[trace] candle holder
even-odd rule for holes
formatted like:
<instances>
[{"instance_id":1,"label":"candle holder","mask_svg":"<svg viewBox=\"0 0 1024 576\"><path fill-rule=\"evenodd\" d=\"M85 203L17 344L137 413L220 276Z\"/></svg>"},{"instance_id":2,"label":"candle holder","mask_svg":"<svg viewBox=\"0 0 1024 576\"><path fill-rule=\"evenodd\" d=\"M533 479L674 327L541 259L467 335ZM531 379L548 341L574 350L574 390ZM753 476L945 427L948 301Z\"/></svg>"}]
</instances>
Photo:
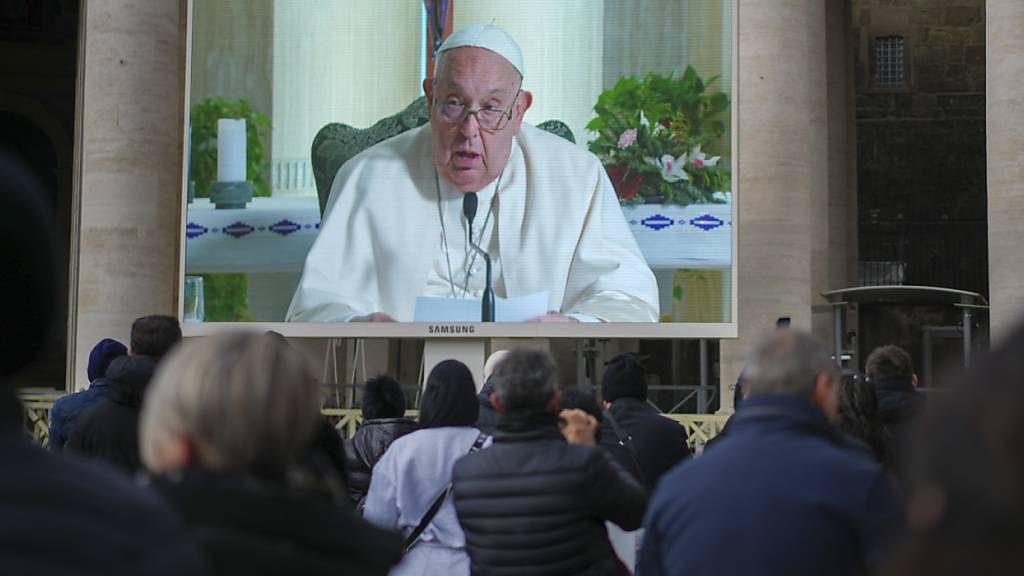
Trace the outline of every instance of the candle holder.
<instances>
[{"instance_id":1,"label":"candle holder","mask_svg":"<svg viewBox=\"0 0 1024 576\"><path fill-rule=\"evenodd\" d=\"M253 183L249 181L226 182L222 181L216 181L211 184L210 200L214 205L216 209L243 209L253 196Z\"/></svg>"}]
</instances>

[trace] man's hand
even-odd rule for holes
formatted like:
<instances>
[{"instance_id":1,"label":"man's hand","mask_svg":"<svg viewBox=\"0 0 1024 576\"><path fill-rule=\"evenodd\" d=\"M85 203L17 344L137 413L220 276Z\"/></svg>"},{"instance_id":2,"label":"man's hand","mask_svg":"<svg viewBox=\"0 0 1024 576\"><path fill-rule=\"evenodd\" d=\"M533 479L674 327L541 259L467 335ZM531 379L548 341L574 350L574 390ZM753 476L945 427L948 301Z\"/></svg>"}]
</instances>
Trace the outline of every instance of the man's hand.
<instances>
[{"instance_id":1,"label":"man's hand","mask_svg":"<svg viewBox=\"0 0 1024 576\"><path fill-rule=\"evenodd\" d=\"M544 315L531 319L530 322L541 323L578 323L579 320L555 311L549 311Z\"/></svg>"},{"instance_id":2,"label":"man's hand","mask_svg":"<svg viewBox=\"0 0 1024 576\"><path fill-rule=\"evenodd\" d=\"M596 431L598 427L598 422L594 417L579 409L573 409L569 410L561 410L560 417L566 424L562 427L561 432L568 443L586 445L592 446L596 445Z\"/></svg>"},{"instance_id":3,"label":"man's hand","mask_svg":"<svg viewBox=\"0 0 1024 576\"><path fill-rule=\"evenodd\" d=\"M354 322L396 322L393 318L386 314L381 312L377 312L366 315L353 317L350 321Z\"/></svg>"}]
</instances>

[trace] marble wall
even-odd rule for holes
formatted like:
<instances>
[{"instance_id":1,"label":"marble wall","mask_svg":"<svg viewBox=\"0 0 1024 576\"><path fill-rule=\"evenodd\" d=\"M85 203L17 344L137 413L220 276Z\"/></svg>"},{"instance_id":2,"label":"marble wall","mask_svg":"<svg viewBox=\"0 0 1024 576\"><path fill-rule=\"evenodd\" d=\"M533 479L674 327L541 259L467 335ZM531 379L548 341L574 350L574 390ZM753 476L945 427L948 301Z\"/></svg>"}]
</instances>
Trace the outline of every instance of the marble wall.
<instances>
[{"instance_id":1,"label":"marble wall","mask_svg":"<svg viewBox=\"0 0 1024 576\"><path fill-rule=\"evenodd\" d=\"M990 320L993 343L1023 319L1024 311L1024 249L1024 166L1024 56L1024 4L1018 0L987 0L986 53L988 70L986 95L987 113L986 127L987 137L989 283L991 304Z\"/></svg>"},{"instance_id":2,"label":"marble wall","mask_svg":"<svg viewBox=\"0 0 1024 576\"><path fill-rule=\"evenodd\" d=\"M128 344L132 319L145 314L175 314L178 259L184 105L185 1L139 2L131 0L87 0L83 7L85 39L81 56L79 104L79 217L76 252L78 259L72 289L75 344L72 362L75 388L85 387L89 349L103 337L114 337Z\"/></svg>"}]
</instances>

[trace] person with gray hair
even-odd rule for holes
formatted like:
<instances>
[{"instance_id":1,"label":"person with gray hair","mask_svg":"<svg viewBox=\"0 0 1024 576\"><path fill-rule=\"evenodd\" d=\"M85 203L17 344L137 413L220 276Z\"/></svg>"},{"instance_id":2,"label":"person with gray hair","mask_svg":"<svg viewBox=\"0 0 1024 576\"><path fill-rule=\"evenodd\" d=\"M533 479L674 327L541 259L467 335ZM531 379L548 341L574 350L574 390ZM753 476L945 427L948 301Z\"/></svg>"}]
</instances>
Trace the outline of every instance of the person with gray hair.
<instances>
[{"instance_id":1,"label":"person with gray hair","mask_svg":"<svg viewBox=\"0 0 1024 576\"><path fill-rule=\"evenodd\" d=\"M745 374L746 399L729 424L729 435L699 457L687 460L664 476L647 512L639 570L645 576L673 574L745 574L780 575L859 574L877 569L902 523L904 509L901 495L887 472L865 452L848 449L843 437L830 422L837 415L837 371L824 345L805 332L789 329L777 331L760 341L750 354Z\"/></svg>"},{"instance_id":2,"label":"person with gray hair","mask_svg":"<svg viewBox=\"0 0 1024 576\"><path fill-rule=\"evenodd\" d=\"M520 348L509 353L496 368L492 376L495 388L492 400L499 417L492 448L462 457L455 465L453 480L456 513L465 533L473 575L508 574L515 567L526 573L551 575L622 574L624 569L611 548L604 522L609 521L629 531L639 527L646 503L646 491L605 452L593 445L597 421L580 410L559 412L560 396L555 380L556 368L548 353Z\"/></svg>"},{"instance_id":3,"label":"person with gray hair","mask_svg":"<svg viewBox=\"0 0 1024 576\"><path fill-rule=\"evenodd\" d=\"M282 339L265 334L238 333L211 337L187 343L172 353L158 371L143 405L140 427L140 444L143 463L153 475L152 484L180 513L215 574L327 574L344 565L359 574L384 574L400 559L400 540L393 534L367 524L352 511L339 487L332 489L297 466L308 451L320 421L318 385L304 358Z\"/></svg>"}]
</instances>

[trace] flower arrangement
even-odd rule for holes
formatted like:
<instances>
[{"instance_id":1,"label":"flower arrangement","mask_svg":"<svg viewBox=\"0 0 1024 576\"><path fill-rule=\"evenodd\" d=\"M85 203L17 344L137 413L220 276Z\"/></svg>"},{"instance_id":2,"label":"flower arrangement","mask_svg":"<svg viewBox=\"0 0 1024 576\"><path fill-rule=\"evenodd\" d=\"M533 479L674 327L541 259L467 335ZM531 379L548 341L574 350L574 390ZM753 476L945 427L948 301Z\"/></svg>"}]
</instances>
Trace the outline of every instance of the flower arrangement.
<instances>
[{"instance_id":1,"label":"flower arrangement","mask_svg":"<svg viewBox=\"0 0 1024 576\"><path fill-rule=\"evenodd\" d=\"M717 77L705 82L690 65L681 77L650 74L644 78L622 77L614 88L601 94L594 108L596 115L586 128L598 134L588 148L600 158L607 171L622 204L655 203L685 205L700 203L722 203L726 201L723 193L731 189L731 173L726 162L705 152L724 134L725 125L721 117L730 107L728 94L707 91Z\"/></svg>"}]
</instances>

